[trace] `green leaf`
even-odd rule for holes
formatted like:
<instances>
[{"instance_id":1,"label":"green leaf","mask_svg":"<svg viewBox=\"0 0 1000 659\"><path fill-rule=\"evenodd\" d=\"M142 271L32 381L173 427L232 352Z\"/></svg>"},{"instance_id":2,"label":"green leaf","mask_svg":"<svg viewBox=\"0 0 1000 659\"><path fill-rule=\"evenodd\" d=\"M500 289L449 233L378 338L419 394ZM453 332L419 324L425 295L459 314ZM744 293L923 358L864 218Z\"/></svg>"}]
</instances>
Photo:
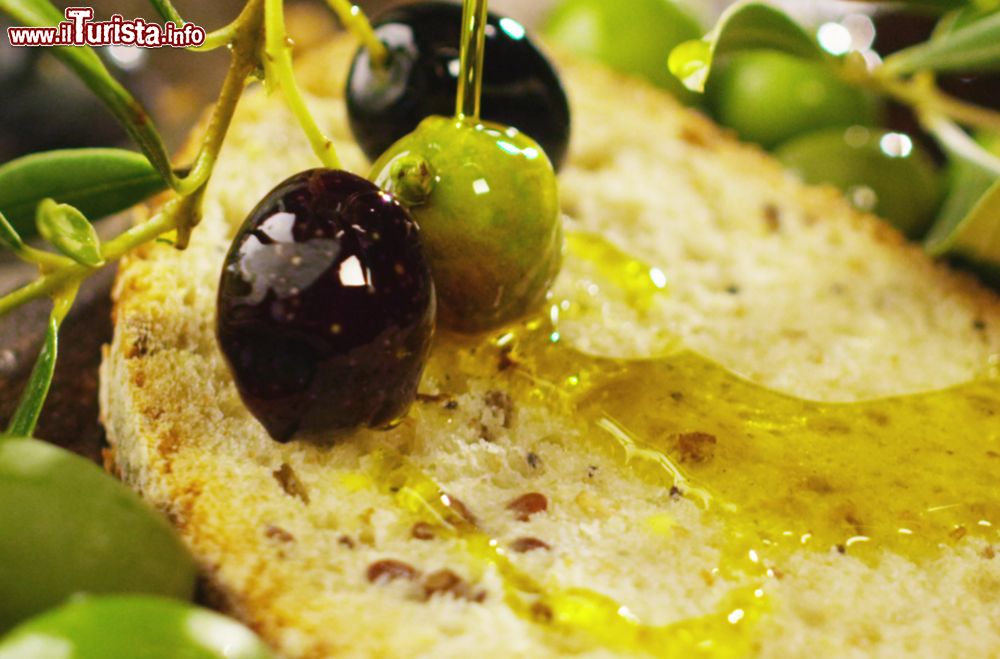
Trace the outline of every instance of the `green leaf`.
<instances>
[{"instance_id":1,"label":"green leaf","mask_svg":"<svg viewBox=\"0 0 1000 659\"><path fill-rule=\"evenodd\" d=\"M977 272L993 286L1000 285L1000 180L997 180L979 200L968 215L956 226L941 239L928 244L928 251L935 255L948 256L964 264Z\"/></svg>"},{"instance_id":2,"label":"green leaf","mask_svg":"<svg viewBox=\"0 0 1000 659\"><path fill-rule=\"evenodd\" d=\"M9 424L6 435L18 437L31 437L35 428L49 391L55 368L58 349L58 333L61 322L54 310L50 317L43 345L34 365L29 381L22 395L16 411Z\"/></svg>"},{"instance_id":3,"label":"green leaf","mask_svg":"<svg viewBox=\"0 0 1000 659\"><path fill-rule=\"evenodd\" d=\"M112 76L93 49L83 46L51 48L52 52L84 82L113 113L165 181L173 184L175 180L168 155L162 140L149 115L133 96ZM48 27L58 24L65 16L47 0L0 0L0 10L26 26Z\"/></svg>"},{"instance_id":4,"label":"green leaf","mask_svg":"<svg viewBox=\"0 0 1000 659\"><path fill-rule=\"evenodd\" d=\"M44 199L38 206L36 222L40 235L62 253L82 265L90 267L98 267L104 264L100 248L100 241L92 225L79 210L68 204L60 204L51 199Z\"/></svg>"},{"instance_id":5,"label":"green leaf","mask_svg":"<svg viewBox=\"0 0 1000 659\"><path fill-rule=\"evenodd\" d=\"M930 117L925 120L926 126L949 157L951 190L925 240L925 246L930 253L937 256L949 255L959 234L967 230L965 226L974 210L991 188L1000 178L1000 159L993 152L994 143L988 137L985 146L976 142L963 130L952 122L938 117Z\"/></svg>"},{"instance_id":6,"label":"green leaf","mask_svg":"<svg viewBox=\"0 0 1000 659\"><path fill-rule=\"evenodd\" d=\"M821 59L825 56L812 36L785 13L773 7L757 2L744 2L732 6L721 17L714 30L703 39L680 43L671 53L668 63L671 72L693 91L703 92L714 60L722 56L744 50L766 49L777 50L808 59Z\"/></svg>"},{"instance_id":7,"label":"green leaf","mask_svg":"<svg viewBox=\"0 0 1000 659\"><path fill-rule=\"evenodd\" d=\"M12 250L16 252L23 248L23 243L21 237L17 232L10 224L4 215L0 212L0 243Z\"/></svg>"},{"instance_id":8,"label":"green leaf","mask_svg":"<svg viewBox=\"0 0 1000 659\"><path fill-rule=\"evenodd\" d=\"M1000 159L974 141L962 130L951 122L931 117L927 126L949 156L953 171L952 192L925 241L925 248L931 255L949 258L975 271L985 280L995 286L1000 286Z\"/></svg>"},{"instance_id":9,"label":"green leaf","mask_svg":"<svg viewBox=\"0 0 1000 659\"><path fill-rule=\"evenodd\" d=\"M885 60L883 67L887 74L899 76L911 74L921 71L948 72L991 72L1000 71L1000 11L993 11L969 20L967 15L953 18L944 28L937 31L935 38L898 52Z\"/></svg>"},{"instance_id":10,"label":"green leaf","mask_svg":"<svg viewBox=\"0 0 1000 659\"><path fill-rule=\"evenodd\" d=\"M36 209L42 199L53 198L72 205L94 220L122 211L164 189L166 185L147 159L139 153L116 149L99 148L49 151L19 158L0 166L0 211L6 215L11 225L24 236L33 235Z\"/></svg>"}]
</instances>

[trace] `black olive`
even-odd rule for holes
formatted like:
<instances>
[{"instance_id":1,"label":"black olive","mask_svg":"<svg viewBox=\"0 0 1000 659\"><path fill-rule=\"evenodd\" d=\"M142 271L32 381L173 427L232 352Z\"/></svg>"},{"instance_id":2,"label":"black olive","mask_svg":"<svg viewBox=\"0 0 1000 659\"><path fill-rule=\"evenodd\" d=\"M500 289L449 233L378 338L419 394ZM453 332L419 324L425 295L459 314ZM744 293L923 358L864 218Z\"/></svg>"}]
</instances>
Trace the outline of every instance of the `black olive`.
<instances>
[{"instance_id":1,"label":"black olive","mask_svg":"<svg viewBox=\"0 0 1000 659\"><path fill-rule=\"evenodd\" d=\"M375 24L376 34L389 48L390 60L384 69L374 68L365 48L359 50L353 61L346 91L350 124L356 139L367 156L374 161L395 142L412 131L429 115L454 115L460 60L459 48L462 26L462 9L460 5L438 2L426 2L395 8L377 19ZM570 111L567 98L556 72L548 60L532 42L521 25L512 19L490 13L486 30L486 48L482 100L482 119L515 127L539 143L557 170L565 159L570 135Z\"/></svg>"},{"instance_id":2,"label":"black olive","mask_svg":"<svg viewBox=\"0 0 1000 659\"><path fill-rule=\"evenodd\" d=\"M433 285L416 224L403 206L365 179L343 171L316 169L299 173L277 186L254 208L238 232L224 263L218 297L217 336L244 402L275 440L336 438L339 434L362 426L387 427L400 420L413 401L431 342L435 313Z\"/></svg>"}]
</instances>

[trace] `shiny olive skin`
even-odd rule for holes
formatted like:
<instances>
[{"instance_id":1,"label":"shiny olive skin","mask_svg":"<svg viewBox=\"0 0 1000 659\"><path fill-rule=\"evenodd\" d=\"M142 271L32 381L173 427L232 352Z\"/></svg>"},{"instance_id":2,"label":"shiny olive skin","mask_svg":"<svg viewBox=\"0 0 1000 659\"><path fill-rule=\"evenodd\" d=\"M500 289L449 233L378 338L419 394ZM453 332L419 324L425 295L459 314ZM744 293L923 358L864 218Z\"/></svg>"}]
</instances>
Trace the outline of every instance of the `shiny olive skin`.
<instances>
[{"instance_id":1,"label":"shiny olive skin","mask_svg":"<svg viewBox=\"0 0 1000 659\"><path fill-rule=\"evenodd\" d=\"M196 572L194 561L168 522L129 489L89 461L57 447L33 439L0 439L0 562L0 632L78 593L145 593L188 599L193 595Z\"/></svg>"},{"instance_id":2,"label":"shiny olive skin","mask_svg":"<svg viewBox=\"0 0 1000 659\"><path fill-rule=\"evenodd\" d=\"M459 46L461 38L462 8L459 3L423 2L395 8L378 18L375 24L377 36L390 48L391 60L387 69L374 68L366 50L360 49L353 60L346 92L349 119L354 136L369 159L374 161L395 142L415 129L424 118L433 115L448 115L454 113L459 71ZM567 153L571 127L570 107L557 72L516 21L490 12L486 30L485 64L481 104L483 118L512 126L529 135L541 145L556 168L560 167Z\"/></svg>"},{"instance_id":3,"label":"shiny olive skin","mask_svg":"<svg viewBox=\"0 0 1000 659\"><path fill-rule=\"evenodd\" d=\"M421 228L438 295L441 325L463 332L475 332L496 328L529 312L540 304L561 265L562 232L556 177L547 157L534 141L512 128L442 117L425 119L415 132L399 141L373 166L371 177L379 186L414 205L411 210ZM424 159L430 181L426 199L413 200L413 194L397 176L398 165L414 158Z\"/></svg>"},{"instance_id":4,"label":"shiny olive skin","mask_svg":"<svg viewBox=\"0 0 1000 659\"><path fill-rule=\"evenodd\" d=\"M600 61L620 72L640 76L665 89L686 103L694 103L697 97L688 91L669 71L667 63L671 50L681 42L700 38L703 32L696 19L684 8L673 0L630 0L624 3L607 0L563 0L556 5L547 18L543 30L548 39L571 52Z\"/></svg>"},{"instance_id":5,"label":"shiny olive skin","mask_svg":"<svg viewBox=\"0 0 1000 659\"><path fill-rule=\"evenodd\" d=\"M829 129L802 136L782 146L775 154L783 164L801 176L805 182L813 184L828 183L840 188L857 205L886 219L908 237L917 238L925 233L941 201L943 182L930 157L914 142L908 154L898 149L891 140L900 134L856 127L848 129ZM882 141L888 135L890 141Z\"/></svg>"},{"instance_id":6,"label":"shiny olive skin","mask_svg":"<svg viewBox=\"0 0 1000 659\"><path fill-rule=\"evenodd\" d=\"M244 402L276 441L296 439L330 440L359 427L386 427L398 422L412 403L430 346L435 316L434 288L417 227L406 208L363 178L340 170L315 169L296 174L273 189L251 212L234 239L223 268L217 302L217 338Z\"/></svg>"},{"instance_id":7,"label":"shiny olive skin","mask_svg":"<svg viewBox=\"0 0 1000 659\"><path fill-rule=\"evenodd\" d=\"M273 655L251 631L237 622L212 611L164 598L133 596L83 597L25 622L0 640L0 659L272 659Z\"/></svg>"},{"instance_id":8,"label":"shiny olive skin","mask_svg":"<svg viewBox=\"0 0 1000 659\"><path fill-rule=\"evenodd\" d=\"M709 109L718 122L735 130L741 138L771 148L799 135L826 128L876 124L878 117L877 102L864 91L841 80L824 63L810 61L775 51L747 51L736 55L720 66L709 79L706 92Z\"/></svg>"}]
</instances>

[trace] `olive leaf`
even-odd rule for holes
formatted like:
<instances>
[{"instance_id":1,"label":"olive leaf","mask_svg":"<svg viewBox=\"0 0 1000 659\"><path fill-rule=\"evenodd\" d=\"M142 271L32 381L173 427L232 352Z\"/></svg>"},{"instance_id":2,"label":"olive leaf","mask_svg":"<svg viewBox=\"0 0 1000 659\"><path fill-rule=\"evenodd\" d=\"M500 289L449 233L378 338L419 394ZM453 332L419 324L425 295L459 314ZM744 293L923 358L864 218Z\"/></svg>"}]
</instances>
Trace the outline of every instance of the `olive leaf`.
<instances>
[{"instance_id":1,"label":"olive leaf","mask_svg":"<svg viewBox=\"0 0 1000 659\"><path fill-rule=\"evenodd\" d=\"M671 71L689 90L703 92L714 60L721 56L743 50L760 49L777 50L808 59L822 59L824 55L814 38L785 13L773 7L757 2L743 2L732 6L722 15L714 30L702 39L684 42L675 47L669 56L668 65Z\"/></svg>"},{"instance_id":2,"label":"olive leaf","mask_svg":"<svg viewBox=\"0 0 1000 659\"><path fill-rule=\"evenodd\" d=\"M8 437L31 437L33 433L50 388L55 368L58 350L58 333L62 322L71 307L76 295L76 287L55 296L42 348L37 358L30 377L14 414L5 433Z\"/></svg>"},{"instance_id":3,"label":"olive leaf","mask_svg":"<svg viewBox=\"0 0 1000 659\"><path fill-rule=\"evenodd\" d=\"M939 117L924 117L924 123L948 155L953 167L953 184L951 193L925 240L925 249L932 255L953 258L976 270L984 279L994 284L1000 283L1000 159L977 143L964 131L952 122Z\"/></svg>"},{"instance_id":4,"label":"olive leaf","mask_svg":"<svg viewBox=\"0 0 1000 659\"><path fill-rule=\"evenodd\" d=\"M125 150L104 148L88 148L51 151L29 155L9 162L0 167L0 211L6 215L12 226L24 236L33 235L36 209L42 199L53 198L76 207L86 216L95 220L124 210L166 188L165 183L143 154Z\"/></svg>"},{"instance_id":5,"label":"olive leaf","mask_svg":"<svg viewBox=\"0 0 1000 659\"><path fill-rule=\"evenodd\" d=\"M0 212L0 244L1 244L16 252L23 248L23 243L21 237L8 221L4 215Z\"/></svg>"},{"instance_id":6,"label":"olive leaf","mask_svg":"<svg viewBox=\"0 0 1000 659\"><path fill-rule=\"evenodd\" d=\"M883 66L885 73L897 76L912 74L921 71L948 72L985 72L1000 71L1000 11L992 11L984 14L965 14L949 18L945 29L939 29L933 39L900 51L886 59Z\"/></svg>"},{"instance_id":7,"label":"olive leaf","mask_svg":"<svg viewBox=\"0 0 1000 659\"><path fill-rule=\"evenodd\" d=\"M111 111L144 153L163 179L172 185L176 182L164 144L149 115L139 103L109 72L94 50L86 46L52 47L53 54L72 70ZM51 27L63 20L63 14L47 0L0 0L0 10L26 26Z\"/></svg>"},{"instance_id":8,"label":"olive leaf","mask_svg":"<svg viewBox=\"0 0 1000 659\"><path fill-rule=\"evenodd\" d=\"M930 253L953 258L974 270L985 280L992 285L1000 285L1000 180L999 178L973 206L971 211L949 230L935 231L928 241L927 248Z\"/></svg>"},{"instance_id":9,"label":"olive leaf","mask_svg":"<svg viewBox=\"0 0 1000 659\"><path fill-rule=\"evenodd\" d=\"M40 235L62 253L82 265L90 267L98 267L104 264L100 248L100 241L92 225L82 213L71 205L58 203L51 199L44 199L38 206L36 222Z\"/></svg>"}]
</instances>

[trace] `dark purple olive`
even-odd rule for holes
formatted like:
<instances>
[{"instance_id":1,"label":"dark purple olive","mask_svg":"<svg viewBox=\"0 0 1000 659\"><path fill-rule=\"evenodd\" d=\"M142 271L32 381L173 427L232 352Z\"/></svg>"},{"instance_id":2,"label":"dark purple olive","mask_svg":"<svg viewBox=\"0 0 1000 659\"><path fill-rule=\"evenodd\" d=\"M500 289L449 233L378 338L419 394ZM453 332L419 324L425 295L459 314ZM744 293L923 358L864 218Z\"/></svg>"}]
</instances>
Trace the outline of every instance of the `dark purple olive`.
<instances>
[{"instance_id":1,"label":"dark purple olive","mask_svg":"<svg viewBox=\"0 0 1000 659\"><path fill-rule=\"evenodd\" d=\"M244 402L275 440L336 438L339 434L362 426L389 427L400 419L413 401L431 342L436 311L431 275L422 250L417 226L404 206L365 179L343 171L316 169L299 173L277 186L255 207L238 232L224 263L218 296L217 336Z\"/></svg>"},{"instance_id":2,"label":"dark purple olive","mask_svg":"<svg viewBox=\"0 0 1000 659\"><path fill-rule=\"evenodd\" d=\"M379 17L375 24L377 36L389 47L390 59L385 69L374 68L365 48L359 50L353 61L346 92L350 124L356 139L370 160L375 160L398 140L413 131L424 118L434 115L454 115L460 58L459 49L462 27L462 8L460 4L425 2L396 8ZM570 111L567 98L555 69L527 36L523 27L512 19L490 13L486 30L486 47L482 102L482 119L517 128L540 144L557 170L566 156L570 133Z\"/></svg>"}]
</instances>

